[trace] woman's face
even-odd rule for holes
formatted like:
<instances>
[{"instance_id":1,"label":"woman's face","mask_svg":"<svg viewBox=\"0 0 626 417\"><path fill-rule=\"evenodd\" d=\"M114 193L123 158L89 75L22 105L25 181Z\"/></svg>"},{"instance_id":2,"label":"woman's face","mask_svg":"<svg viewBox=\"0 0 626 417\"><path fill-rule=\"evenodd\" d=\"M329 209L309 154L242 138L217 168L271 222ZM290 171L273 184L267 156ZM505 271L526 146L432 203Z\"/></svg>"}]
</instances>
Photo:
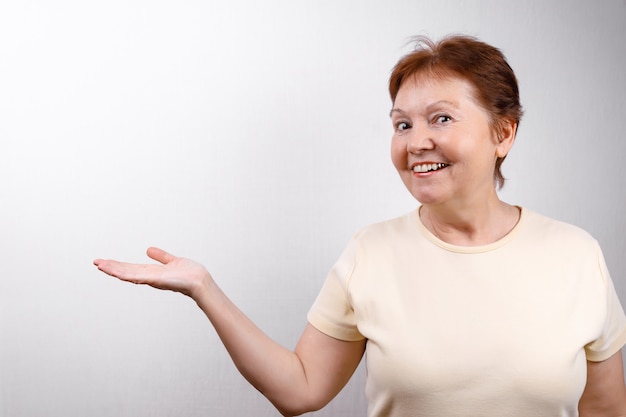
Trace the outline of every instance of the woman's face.
<instances>
[{"instance_id":1,"label":"woman's face","mask_svg":"<svg viewBox=\"0 0 626 417\"><path fill-rule=\"evenodd\" d=\"M505 156L514 140L514 127L510 140L499 140L491 126L489 115L475 99L472 85L465 80L453 77L440 79L419 76L407 79L400 87L391 114L394 131L391 148L392 160L406 187L417 200L426 205L455 204L460 208L469 203L495 197L494 169L497 156Z\"/></svg>"}]
</instances>

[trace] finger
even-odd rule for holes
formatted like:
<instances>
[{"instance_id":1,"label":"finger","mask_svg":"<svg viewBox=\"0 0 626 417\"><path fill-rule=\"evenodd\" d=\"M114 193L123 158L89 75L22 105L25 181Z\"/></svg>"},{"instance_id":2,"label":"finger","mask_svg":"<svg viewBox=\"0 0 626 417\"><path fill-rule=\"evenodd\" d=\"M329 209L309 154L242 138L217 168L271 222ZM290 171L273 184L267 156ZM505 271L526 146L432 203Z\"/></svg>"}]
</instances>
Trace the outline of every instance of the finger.
<instances>
[{"instance_id":1,"label":"finger","mask_svg":"<svg viewBox=\"0 0 626 417\"><path fill-rule=\"evenodd\" d=\"M125 281L132 282L137 284L142 283L147 283L149 284L160 276L162 266L154 265L146 265L125 263L112 260L96 260L95 263L99 270L109 275Z\"/></svg>"},{"instance_id":2,"label":"finger","mask_svg":"<svg viewBox=\"0 0 626 417\"><path fill-rule=\"evenodd\" d=\"M109 271L108 273L108 268L106 264L107 264L108 261L103 259L95 259L93 262L93 263L98 269L98 270L107 274L113 276Z\"/></svg>"},{"instance_id":3,"label":"finger","mask_svg":"<svg viewBox=\"0 0 626 417\"><path fill-rule=\"evenodd\" d=\"M177 258L175 256L159 248L153 247L147 248L147 254L150 258L159 262L163 264L167 264Z\"/></svg>"},{"instance_id":4,"label":"finger","mask_svg":"<svg viewBox=\"0 0 626 417\"><path fill-rule=\"evenodd\" d=\"M93 263L99 270L107 274L112 276L116 276L119 272L115 272L119 270L118 266L116 265L120 263L112 260L96 259Z\"/></svg>"},{"instance_id":5,"label":"finger","mask_svg":"<svg viewBox=\"0 0 626 417\"><path fill-rule=\"evenodd\" d=\"M117 263L117 261L101 259L97 259L93 261L93 264L101 271L106 273L110 275L113 275L109 272L112 270L112 265L113 263Z\"/></svg>"}]
</instances>

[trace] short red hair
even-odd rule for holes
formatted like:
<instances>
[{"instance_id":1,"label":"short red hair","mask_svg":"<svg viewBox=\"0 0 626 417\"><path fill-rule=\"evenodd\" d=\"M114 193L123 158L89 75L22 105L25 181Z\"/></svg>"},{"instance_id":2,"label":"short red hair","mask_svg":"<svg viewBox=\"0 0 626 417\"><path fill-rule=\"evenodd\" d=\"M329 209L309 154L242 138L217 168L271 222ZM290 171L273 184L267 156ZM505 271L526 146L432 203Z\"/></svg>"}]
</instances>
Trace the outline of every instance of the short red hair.
<instances>
[{"instance_id":1,"label":"short red hair","mask_svg":"<svg viewBox=\"0 0 626 417\"><path fill-rule=\"evenodd\" d=\"M520 101L517 78L500 50L473 37L461 35L452 35L435 42L426 37L416 37L414 50L400 59L392 71L389 82L389 92L393 103L405 79L423 75L441 78L456 77L467 81L473 86L476 101L489 113L492 127L496 133L500 133L503 122L509 122L519 126L523 111ZM499 189L503 186L505 179L501 171L503 157L497 159L494 170L494 179Z\"/></svg>"}]
</instances>

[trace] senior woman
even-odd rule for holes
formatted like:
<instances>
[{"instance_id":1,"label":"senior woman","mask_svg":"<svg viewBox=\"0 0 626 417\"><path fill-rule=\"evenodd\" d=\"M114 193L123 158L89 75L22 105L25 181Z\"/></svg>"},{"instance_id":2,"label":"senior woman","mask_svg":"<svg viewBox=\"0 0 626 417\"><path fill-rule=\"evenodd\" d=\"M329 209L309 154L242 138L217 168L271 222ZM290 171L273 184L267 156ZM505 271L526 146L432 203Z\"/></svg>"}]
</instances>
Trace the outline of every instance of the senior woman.
<instances>
[{"instance_id":1,"label":"senior woman","mask_svg":"<svg viewBox=\"0 0 626 417\"><path fill-rule=\"evenodd\" d=\"M355 235L331 271L308 316L308 323L294 351L281 347L266 336L226 297L203 266L153 247L147 254L162 265L139 265L96 259L98 269L123 280L181 292L193 298L214 326L240 372L287 417L322 408L342 389L367 351L367 384L369 417L444 416L626 416L626 401L621 350L626 341L626 320L596 240L580 229L499 200L496 190L504 181L500 168L514 142L522 112L515 75L499 50L471 37L452 36L435 43L422 37L415 50L400 60L392 72L389 88L393 105L390 114L394 129L390 156L406 187L420 204L416 210L401 217L366 227Z\"/></svg>"}]
</instances>

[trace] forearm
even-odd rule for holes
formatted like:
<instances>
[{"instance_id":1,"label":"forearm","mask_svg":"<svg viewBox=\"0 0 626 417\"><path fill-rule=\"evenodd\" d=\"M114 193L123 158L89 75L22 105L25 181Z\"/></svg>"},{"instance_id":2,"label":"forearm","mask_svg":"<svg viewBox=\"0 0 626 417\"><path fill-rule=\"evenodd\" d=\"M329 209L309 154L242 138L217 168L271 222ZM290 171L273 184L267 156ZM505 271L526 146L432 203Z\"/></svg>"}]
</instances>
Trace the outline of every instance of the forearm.
<instances>
[{"instance_id":1,"label":"forearm","mask_svg":"<svg viewBox=\"0 0 626 417\"><path fill-rule=\"evenodd\" d=\"M295 415L321 408L344 386L358 365L365 348L365 341L348 342L335 339L320 332L311 326L307 326L294 352L278 345L253 324L220 290L204 267L191 260L177 257L157 248L149 248L147 252L149 257L157 261L162 265L131 264L112 260L95 259L94 264L104 272L125 281L149 285L155 288L180 292L194 299L212 323L237 367L245 378L274 404L283 415Z\"/></svg>"},{"instance_id":2,"label":"forearm","mask_svg":"<svg viewBox=\"0 0 626 417\"><path fill-rule=\"evenodd\" d=\"M221 290L212 279L207 282L205 286L197 291L193 298L206 315L213 325L236 366L241 373L251 384L271 401L283 415L297 415L315 408L309 399L309 392L306 375L303 365L296 354L275 342L259 329Z\"/></svg>"}]
</instances>

